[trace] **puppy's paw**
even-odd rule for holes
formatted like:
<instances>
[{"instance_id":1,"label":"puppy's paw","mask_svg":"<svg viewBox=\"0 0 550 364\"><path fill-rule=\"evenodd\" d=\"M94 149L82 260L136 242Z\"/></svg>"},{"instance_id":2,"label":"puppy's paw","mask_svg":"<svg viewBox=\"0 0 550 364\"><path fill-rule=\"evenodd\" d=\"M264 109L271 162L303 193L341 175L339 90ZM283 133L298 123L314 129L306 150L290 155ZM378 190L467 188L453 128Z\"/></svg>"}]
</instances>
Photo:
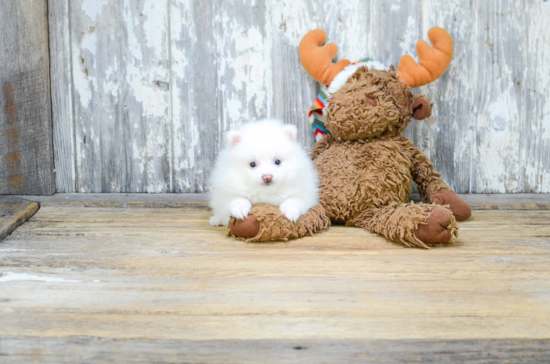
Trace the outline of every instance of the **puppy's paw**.
<instances>
[{"instance_id":1,"label":"puppy's paw","mask_svg":"<svg viewBox=\"0 0 550 364\"><path fill-rule=\"evenodd\" d=\"M219 215L215 215L210 218L209 222L211 227L225 226L227 227L228 226L229 218L225 218L224 216Z\"/></svg>"},{"instance_id":2,"label":"puppy's paw","mask_svg":"<svg viewBox=\"0 0 550 364\"><path fill-rule=\"evenodd\" d=\"M299 218L301 216L300 211L300 205L292 201L286 201L281 204L279 208L282 213L292 222L296 222Z\"/></svg>"},{"instance_id":3,"label":"puppy's paw","mask_svg":"<svg viewBox=\"0 0 550 364\"><path fill-rule=\"evenodd\" d=\"M232 216L238 219L244 220L248 215L249 212L251 208L251 204L248 200L244 199L240 198L242 199L236 199L232 201L229 205L229 210Z\"/></svg>"}]
</instances>

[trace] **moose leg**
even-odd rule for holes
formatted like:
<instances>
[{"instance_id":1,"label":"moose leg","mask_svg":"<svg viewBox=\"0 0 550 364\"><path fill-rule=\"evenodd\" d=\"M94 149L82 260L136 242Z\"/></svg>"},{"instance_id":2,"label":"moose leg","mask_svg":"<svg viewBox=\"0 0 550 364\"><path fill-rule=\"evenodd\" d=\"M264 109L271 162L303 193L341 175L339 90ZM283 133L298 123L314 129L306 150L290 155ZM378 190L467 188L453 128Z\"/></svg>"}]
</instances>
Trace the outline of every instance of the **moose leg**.
<instances>
[{"instance_id":1,"label":"moose leg","mask_svg":"<svg viewBox=\"0 0 550 364\"><path fill-rule=\"evenodd\" d=\"M468 219L471 215L471 209L468 204L452 191L447 189L439 189L431 198L431 202L440 205L449 205L449 207L453 213L457 221L463 221Z\"/></svg>"},{"instance_id":2,"label":"moose leg","mask_svg":"<svg viewBox=\"0 0 550 364\"><path fill-rule=\"evenodd\" d=\"M427 245L448 242L451 240L453 235L458 236L458 228L455 218L449 208L433 204L397 203L393 203L385 207L369 209L364 211L353 221L352 225L365 228L366 229L380 234L391 240L403 243L408 246L413 246L429 248Z\"/></svg>"},{"instance_id":3,"label":"moose leg","mask_svg":"<svg viewBox=\"0 0 550 364\"><path fill-rule=\"evenodd\" d=\"M229 235L239 238L243 238L251 242L260 242L281 240L283 241L298 238L318 232L327 229L330 225L330 220L326 215L323 207L318 205L309 210L309 212L302 216L294 223L287 219L279 209L278 207L267 204L257 204L252 207L247 218L243 220L238 220L232 217L229 224L230 230Z\"/></svg>"},{"instance_id":4,"label":"moose leg","mask_svg":"<svg viewBox=\"0 0 550 364\"><path fill-rule=\"evenodd\" d=\"M468 219L471 215L471 210L467 203L466 203L452 191L446 183L440 177L440 173L433 170L433 165L424 153L416 148L411 146L414 154L413 163L413 178L417 184L421 197L432 203L449 206L457 221L463 221Z\"/></svg>"}]
</instances>

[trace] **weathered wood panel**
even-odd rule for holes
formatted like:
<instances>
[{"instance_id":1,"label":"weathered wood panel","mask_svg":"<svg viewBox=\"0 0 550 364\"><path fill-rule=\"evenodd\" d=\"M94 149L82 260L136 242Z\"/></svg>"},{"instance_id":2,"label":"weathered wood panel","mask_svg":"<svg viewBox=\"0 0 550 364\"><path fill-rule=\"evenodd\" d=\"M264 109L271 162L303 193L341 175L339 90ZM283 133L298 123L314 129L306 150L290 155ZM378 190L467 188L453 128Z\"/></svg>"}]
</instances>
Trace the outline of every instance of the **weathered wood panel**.
<instances>
[{"instance_id":1,"label":"weathered wood panel","mask_svg":"<svg viewBox=\"0 0 550 364\"><path fill-rule=\"evenodd\" d=\"M69 0L49 0L48 5L50 49L50 64L53 130L54 136L54 160L56 172L56 185L66 192L76 192L76 169L74 144L75 130L73 107L73 88L72 75L70 29L70 20L68 16L69 6Z\"/></svg>"},{"instance_id":2,"label":"weathered wood panel","mask_svg":"<svg viewBox=\"0 0 550 364\"><path fill-rule=\"evenodd\" d=\"M323 234L284 243L262 244L246 243L226 236L227 229L208 227L209 211L196 209L126 209L75 207L49 204L0 244L0 358L7 362L75 362L124 362L128 361L209 363L248 362L383 362L443 363L448 362L545 362L549 353L550 316L550 211L474 211L472 219L461 223L460 237L452 243L426 250L406 248L360 228L334 226Z\"/></svg>"},{"instance_id":3,"label":"weathered wood panel","mask_svg":"<svg viewBox=\"0 0 550 364\"><path fill-rule=\"evenodd\" d=\"M519 192L523 191L524 181L523 174L526 161L524 152L527 147L522 144L525 127L527 122L526 115L524 91L526 63L526 53L525 4L512 0L477 4L475 10L479 21L474 25L475 40L473 52L478 63L473 73L478 82L474 91L474 99L473 112L476 132L474 143L475 154L472 166L475 178L473 192L495 192L500 190Z\"/></svg>"},{"instance_id":4,"label":"weathered wood panel","mask_svg":"<svg viewBox=\"0 0 550 364\"><path fill-rule=\"evenodd\" d=\"M455 190L463 192L476 192L471 190L472 139L475 135L472 123L474 118L471 111L475 102L473 95L475 85L470 76L470 71L478 65L472 55L472 45L474 41L473 26L475 19L475 10L471 7L469 2L458 0L450 0L446 2L444 7L445 11L441 11L441 1L433 0L428 2L423 2L422 10L418 17L421 21L420 31L417 37L426 38L427 31L435 24L441 24L453 35L455 43L455 51L452 66L445 75L432 84L420 88L417 92L425 94L433 100L435 107L431 118L426 121L414 121L409 130L412 139L418 147L425 151L441 174ZM411 19L406 24L413 24Z\"/></svg>"},{"instance_id":5,"label":"weathered wood panel","mask_svg":"<svg viewBox=\"0 0 550 364\"><path fill-rule=\"evenodd\" d=\"M525 114L522 145L524 149L522 156L524 160L524 191L542 192L550 189L550 68L548 64L550 57L550 2L546 1L542 2L538 1L530 4L525 15L526 37L526 44L523 50L526 55L524 75L524 82L519 81L525 97Z\"/></svg>"},{"instance_id":6,"label":"weathered wood panel","mask_svg":"<svg viewBox=\"0 0 550 364\"><path fill-rule=\"evenodd\" d=\"M99 339L84 336L67 338L43 337L38 339L6 337L0 338L0 354L9 359L9 364L24 364L35 361L39 358L41 363L50 364L73 364L77 355L79 364L94 364L99 362L126 363L178 363L201 364L211 363L226 364L232 363L245 364L255 364L260 361L266 364L323 363L350 364L361 363L384 364L453 364L458 363L481 364L511 364L515 363L546 364L550 353L550 339L519 340L515 339L463 340L318 340L311 339L253 340L168 340L103 338ZM40 346L40 352L35 351Z\"/></svg>"},{"instance_id":7,"label":"weathered wood panel","mask_svg":"<svg viewBox=\"0 0 550 364\"><path fill-rule=\"evenodd\" d=\"M37 202L30 201L12 196L0 196L0 242L8 235L12 233L15 229L26 221L38 210L39 206Z\"/></svg>"},{"instance_id":8,"label":"weathered wood panel","mask_svg":"<svg viewBox=\"0 0 550 364\"><path fill-rule=\"evenodd\" d=\"M71 71L72 84L55 86L54 101L63 106L54 108L54 120L66 134L56 132L56 145L64 146L56 154L58 190L64 192L206 192L214 159L222 144L225 131L249 119L265 117L277 117L297 125L302 142L310 149L314 141L306 115L319 87L300 66L296 48L301 38L309 30L319 27L327 31L329 39L340 47L338 57L355 60L368 56L395 66L404 52L415 55L414 44L420 38L426 39L428 29L436 24L447 28L455 40L455 57L447 73L435 83L416 90L429 96L435 103L434 116L427 121L413 121L405 133L428 155L451 186L461 193L485 193L550 192L550 107L546 97L550 92L550 76L546 62L550 52L549 2L543 0L466 2L457 0L374 1L352 0L340 3L312 0L282 2L274 0L248 1L226 1L170 0L164 1L112 0L48 0L53 4L58 4L50 18L57 29L71 28L63 32L51 30L50 35L69 45L73 61L64 46L52 47L52 61L59 63L51 72L64 80ZM72 86L74 94L72 101L68 97ZM71 127L75 129L75 138L70 137Z\"/></svg>"},{"instance_id":9,"label":"weathered wood panel","mask_svg":"<svg viewBox=\"0 0 550 364\"><path fill-rule=\"evenodd\" d=\"M201 192L206 190L208 176L214 162L212 155L216 155L223 140L223 131L227 128L224 124L224 110L231 109L231 105L224 104L224 87L221 83L220 76L229 65L221 64L224 60L220 55L220 46L222 34L219 10L221 6L220 1L169 1L171 26L172 82L174 157L173 171L174 183L173 191L182 192ZM232 90L232 85L225 85Z\"/></svg>"},{"instance_id":10,"label":"weathered wood panel","mask_svg":"<svg viewBox=\"0 0 550 364\"><path fill-rule=\"evenodd\" d=\"M66 70L71 70L74 93L72 112L67 107L61 111L56 120L62 123L72 120L74 124L74 146L65 145L73 140L65 135L56 137L67 151L58 153L65 161L57 161L62 165L72 161L75 171L59 169L57 173L65 173L56 180L60 191L100 192L166 192L171 190L170 171L171 145L168 28L168 14L166 3L153 0L147 1L69 1L52 0L56 11L50 18L56 29L65 29L69 18L69 28L62 33L52 30L51 35L69 39L71 57L56 57L56 62L71 62L56 69L52 68L52 73L64 80ZM59 52L65 51L65 47L59 47ZM76 156L71 158L73 149Z\"/></svg>"},{"instance_id":11,"label":"weathered wood panel","mask_svg":"<svg viewBox=\"0 0 550 364\"><path fill-rule=\"evenodd\" d=\"M55 192L55 182L54 177L49 76L47 4L45 0L24 0L20 1L0 0L0 194L41 194L50 195Z\"/></svg>"}]
</instances>

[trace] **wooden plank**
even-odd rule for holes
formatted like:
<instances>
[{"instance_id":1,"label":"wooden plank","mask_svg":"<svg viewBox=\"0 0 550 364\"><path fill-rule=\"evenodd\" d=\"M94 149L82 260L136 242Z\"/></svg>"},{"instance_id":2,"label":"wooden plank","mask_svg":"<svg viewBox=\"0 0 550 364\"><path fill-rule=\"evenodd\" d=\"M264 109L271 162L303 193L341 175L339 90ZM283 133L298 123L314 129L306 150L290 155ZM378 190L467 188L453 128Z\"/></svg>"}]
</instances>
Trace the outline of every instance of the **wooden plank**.
<instances>
[{"instance_id":1,"label":"wooden plank","mask_svg":"<svg viewBox=\"0 0 550 364\"><path fill-rule=\"evenodd\" d=\"M526 37L525 53L527 54L524 73L525 81L519 85L523 91L525 106L525 125L522 131L522 145L525 149L523 154L525 159L524 171L524 191L541 192L548 192L550 188L550 131L549 117L550 113L550 102L547 101L550 90L550 76L548 72L544 72L546 60L550 57L550 47L548 41L550 37L550 27L548 27L548 20L550 16L550 3L543 1L531 1L527 2L528 6L525 13Z\"/></svg>"},{"instance_id":2,"label":"wooden plank","mask_svg":"<svg viewBox=\"0 0 550 364\"><path fill-rule=\"evenodd\" d=\"M70 24L69 13L69 0L48 0L49 39L50 51L50 67L52 102L52 110L54 153L56 186L57 192L66 193L76 192L75 145L74 147L75 130L73 102L73 91L71 53Z\"/></svg>"},{"instance_id":3,"label":"wooden plank","mask_svg":"<svg viewBox=\"0 0 550 364\"><path fill-rule=\"evenodd\" d=\"M513 1L499 1L495 2L477 3L474 9L477 15L475 27L475 41L471 53L476 65L472 70L472 77L477 81L473 96L476 101L473 105L474 127L476 131L474 142L473 174L474 182L471 192L482 192L486 193L503 192L509 193L524 192L525 157L524 152L527 146L523 144L522 134L530 120L526 120L523 86L525 82L526 56L526 37L524 4Z\"/></svg>"},{"instance_id":4,"label":"wooden plank","mask_svg":"<svg viewBox=\"0 0 550 364\"><path fill-rule=\"evenodd\" d=\"M7 236L12 233L15 229L28 220L32 216L35 214L39 207L39 205L35 202L28 201L23 199L11 196L0 196L0 242Z\"/></svg>"},{"instance_id":5,"label":"wooden plank","mask_svg":"<svg viewBox=\"0 0 550 364\"><path fill-rule=\"evenodd\" d=\"M63 339L52 337L40 338L41 350L38 356L42 363L74 363L74 358L70 354L78 352L79 363L114 362L121 363L125 362L144 363L156 362L171 363L256 363L260 360L264 363L294 363L298 362L319 363L355 363L359 362L380 363L468 363L478 364L527 362L532 363L545 363L549 356L550 340L516 340L512 339L492 340L305 340L301 339L287 340L252 340L248 341L228 340L187 341L181 340L154 340L136 339L126 340L103 338L99 340L88 337L76 337ZM0 342L0 352L14 364L31 362L37 358L36 347L32 346L27 339L5 337Z\"/></svg>"},{"instance_id":6,"label":"wooden plank","mask_svg":"<svg viewBox=\"0 0 550 364\"><path fill-rule=\"evenodd\" d=\"M80 0L70 3L72 67L75 97L76 148L77 192L170 192L170 97L167 3L153 0L135 2L112 0L107 1Z\"/></svg>"},{"instance_id":7,"label":"wooden plank","mask_svg":"<svg viewBox=\"0 0 550 364\"><path fill-rule=\"evenodd\" d=\"M2 44L0 51L0 194L27 194L50 195L55 193L55 182L54 178L49 73L47 7L46 0L30 0L15 1L2 0L0 4L0 13L2 18L0 29Z\"/></svg>"},{"instance_id":8,"label":"wooden plank","mask_svg":"<svg viewBox=\"0 0 550 364\"><path fill-rule=\"evenodd\" d=\"M550 211L475 211L471 220L460 223L460 237L452 244L425 250L406 248L361 229L334 225L328 232L286 243L252 244L226 237L226 228L208 228L209 211L192 209L125 209L46 206L0 244L0 355L15 363L33 359L44 362L65 362L76 356L89 361L124 362L128 354L135 361L161 358L165 361L214 362L272 361L355 362L368 359L374 362L449 362L464 360L471 362L498 362L519 359L542 363L548 356L550 300Z\"/></svg>"},{"instance_id":9,"label":"wooden plank","mask_svg":"<svg viewBox=\"0 0 550 364\"><path fill-rule=\"evenodd\" d=\"M489 210L493 209L504 210L546 210L550 209L550 194L458 194L473 210ZM411 200L421 202L419 195L412 194Z\"/></svg>"},{"instance_id":10,"label":"wooden plank","mask_svg":"<svg viewBox=\"0 0 550 364\"><path fill-rule=\"evenodd\" d=\"M125 153L128 148L124 130L124 83L123 76L124 64L122 59L120 19L120 4L84 1L70 2L68 17L70 20L71 62L73 85L73 101L74 107L76 168L78 177L75 190L79 192L114 192L122 190L122 186L126 184L126 164ZM109 170L109 165L116 166L113 170ZM104 180L111 180L105 185Z\"/></svg>"},{"instance_id":11,"label":"wooden plank","mask_svg":"<svg viewBox=\"0 0 550 364\"><path fill-rule=\"evenodd\" d=\"M432 117L424 121L413 121L410 126L412 138L416 145L428 155L436 168L442 175L443 179L458 193L466 193L471 192L472 180L471 172L472 150L472 140L475 134L471 112L476 101L473 96L475 81L472 77L472 70L477 64L473 58L471 46L474 42L474 24L476 20L475 11L470 3L458 0L448 1L433 0L422 4L421 29L420 33L421 39L429 41L427 35L430 28L434 26L441 26L450 32L454 42L454 55L450 67L444 75L433 83L420 88L417 92L427 95L434 103Z\"/></svg>"},{"instance_id":12,"label":"wooden plank","mask_svg":"<svg viewBox=\"0 0 550 364\"><path fill-rule=\"evenodd\" d=\"M222 87L219 83L219 63L217 42L220 42L222 24L220 20L216 22L215 17L220 15L217 11L220 5L218 1L169 1L171 31L170 32L171 70L173 124L173 175L174 181L173 190L179 192L205 192L209 174L214 162L213 156L218 154L223 139L223 132L226 128L220 115L223 109L233 107L222 102ZM239 113L240 106L233 106Z\"/></svg>"},{"instance_id":13,"label":"wooden plank","mask_svg":"<svg viewBox=\"0 0 550 364\"><path fill-rule=\"evenodd\" d=\"M87 207L106 207L129 208L177 208L184 207L208 209L208 196L205 194L83 194L75 193L73 194L56 194L47 198L44 196L24 196L25 198L39 202L45 206Z\"/></svg>"},{"instance_id":14,"label":"wooden plank","mask_svg":"<svg viewBox=\"0 0 550 364\"><path fill-rule=\"evenodd\" d=\"M91 207L138 207L151 208L174 207L188 207L193 206L207 208L208 194L202 194L90 194L56 194L52 196L23 196L30 200L39 202L44 206ZM462 199L468 203L473 210L489 210L493 209L504 210L550 210L550 194L458 194ZM411 194L411 200L418 202L424 201L417 194Z\"/></svg>"},{"instance_id":15,"label":"wooden plank","mask_svg":"<svg viewBox=\"0 0 550 364\"><path fill-rule=\"evenodd\" d=\"M93 208L87 209L79 209L79 215L73 215L73 210L66 207L89 207L83 206L48 204L40 203L44 208L48 207L48 215L40 214L40 221L55 221L60 220L68 222L80 222L91 223L88 218L94 217L94 222L107 222L119 215L119 220L116 227L128 226L132 226L134 222L124 223L125 219L131 220L136 218L145 217L152 219L156 224L171 225L183 219L185 224L191 222L194 224L200 224L202 220L208 217L211 212L206 209L200 209L203 211L197 211L189 207L181 209L181 211L174 211L171 209L163 209L151 208L146 211L140 211L140 209L124 208L126 209L113 209L109 207L101 207L101 210ZM532 210L510 211L510 216L514 217L514 221L502 220L497 220L502 217L502 212L498 210L483 210L483 221L491 220L491 225L505 225L504 228L528 223L531 225L547 225L546 219L549 212L545 210ZM477 219L475 217L468 221L469 226L478 226ZM99 211L105 214L104 216L99 216ZM340 229L340 226L334 225L335 228ZM191 204L194 201L186 201ZM37 221L38 217L32 221Z\"/></svg>"}]
</instances>

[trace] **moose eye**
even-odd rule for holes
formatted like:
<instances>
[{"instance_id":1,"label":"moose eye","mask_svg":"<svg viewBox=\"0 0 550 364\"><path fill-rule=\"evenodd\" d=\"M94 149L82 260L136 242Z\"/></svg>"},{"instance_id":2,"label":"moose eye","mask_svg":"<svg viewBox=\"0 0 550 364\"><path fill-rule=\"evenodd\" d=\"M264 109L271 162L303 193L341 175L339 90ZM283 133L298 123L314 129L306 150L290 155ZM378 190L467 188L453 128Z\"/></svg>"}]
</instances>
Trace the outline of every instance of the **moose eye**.
<instances>
[{"instance_id":1,"label":"moose eye","mask_svg":"<svg viewBox=\"0 0 550 364\"><path fill-rule=\"evenodd\" d=\"M255 163L257 162L251 162L250 165L251 168L255 168L257 164Z\"/></svg>"},{"instance_id":2,"label":"moose eye","mask_svg":"<svg viewBox=\"0 0 550 364\"><path fill-rule=\"evenodd\" d=\"M273 162L277 165L280 165L281 163L282 162L278 159L277 159Z\"/></svg>"},{"instance_id":3,"label":"moose eye","mask_svg":"<svg viewBox=\"0 0 550 364\"><path fill-rule=\"evenodd\" d=\"M377 106L378 104L378 102L376 98L369 96L368 96L366 100L366 102L372 106Z\"/></svg>"}]
</instances>

